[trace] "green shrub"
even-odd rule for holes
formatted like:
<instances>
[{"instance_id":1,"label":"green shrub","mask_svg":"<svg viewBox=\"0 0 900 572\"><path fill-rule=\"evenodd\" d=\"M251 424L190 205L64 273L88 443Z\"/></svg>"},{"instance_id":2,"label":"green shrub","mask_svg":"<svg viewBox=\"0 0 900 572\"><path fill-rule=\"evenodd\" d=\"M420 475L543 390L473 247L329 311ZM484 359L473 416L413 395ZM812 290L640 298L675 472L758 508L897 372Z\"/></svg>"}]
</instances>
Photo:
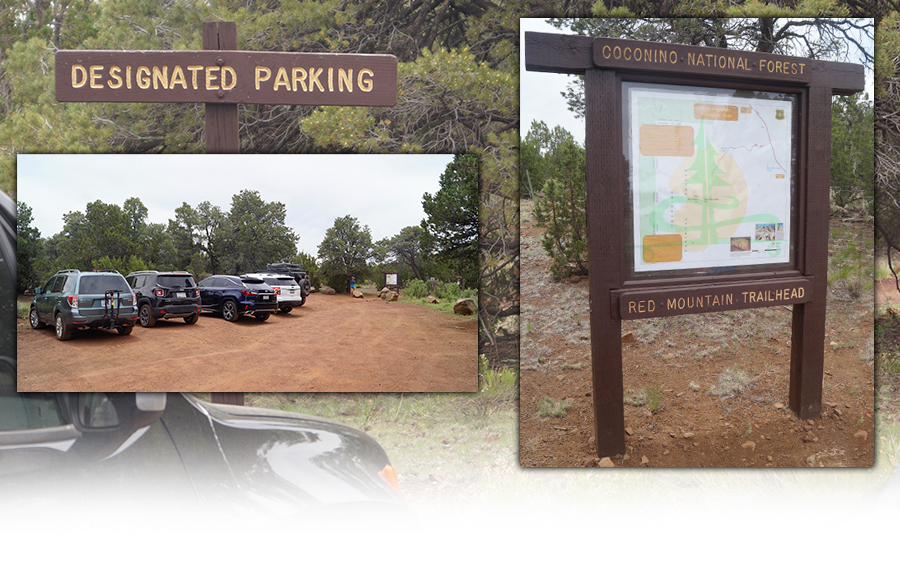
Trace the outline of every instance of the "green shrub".
<instances>
[{"instance_id":1,"label":"green shrub","mask_svg":"<svg viewBox=\"0 0 900 572\"><path fill-rule=\"evenodd\" d=\"M411 298L423 298L429 294L427 294L428 290L425 281L414 279L408 282L403 292L407 296Z\"/></svg>"}]
</instances>

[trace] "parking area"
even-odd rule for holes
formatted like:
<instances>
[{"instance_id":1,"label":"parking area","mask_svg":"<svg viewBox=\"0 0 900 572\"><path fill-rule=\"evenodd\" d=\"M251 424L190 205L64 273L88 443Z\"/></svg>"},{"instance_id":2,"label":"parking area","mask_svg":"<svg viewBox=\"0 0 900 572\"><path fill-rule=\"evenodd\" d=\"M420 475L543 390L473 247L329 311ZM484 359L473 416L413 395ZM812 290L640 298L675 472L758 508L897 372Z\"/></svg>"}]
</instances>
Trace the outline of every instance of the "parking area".
<instances>
[{"instance_id":1,"label":"parking area","mask_svg":"<svg viewBox=\"0 0 900 572\"><path fill-rule=\"evenodd\" d=\"M288 314L277 313L264 323L245 315L232 324L213 314L204 313L196 324L187 324L182 320L160 321L152 328L135 327L132 334L124 337L111 330L76 331L71 340L59 342L51 328L32 330L26 319L17 319L18 391L56 391L323 392L469 392L477 390L477 319L451 315L416 305L385 301L375 298L356 300L347 295L312 294L305 305Z\"/></svg>"}]
</instances>

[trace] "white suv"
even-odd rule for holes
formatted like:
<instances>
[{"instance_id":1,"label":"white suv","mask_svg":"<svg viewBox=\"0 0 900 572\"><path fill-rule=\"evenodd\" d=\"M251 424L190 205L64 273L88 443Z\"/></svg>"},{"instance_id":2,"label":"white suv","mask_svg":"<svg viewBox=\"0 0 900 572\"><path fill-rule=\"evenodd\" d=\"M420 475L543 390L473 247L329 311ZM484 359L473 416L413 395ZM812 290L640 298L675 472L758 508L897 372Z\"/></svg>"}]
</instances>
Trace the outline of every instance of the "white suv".
<instances>
[{"instance_id":1,"label":"white suv","mask_svg":"<svg viewBox=\"0 0 900 572\"><path fill-rule=\"evenodd\" d=\"M294 278L290 276L272 273L254 273L241 275L241 278L253 278L262 280L276 291L279 310L284 313L290 313L293 308L301 306L304 302L303 291Z\"/></svg>"}]
</instances>

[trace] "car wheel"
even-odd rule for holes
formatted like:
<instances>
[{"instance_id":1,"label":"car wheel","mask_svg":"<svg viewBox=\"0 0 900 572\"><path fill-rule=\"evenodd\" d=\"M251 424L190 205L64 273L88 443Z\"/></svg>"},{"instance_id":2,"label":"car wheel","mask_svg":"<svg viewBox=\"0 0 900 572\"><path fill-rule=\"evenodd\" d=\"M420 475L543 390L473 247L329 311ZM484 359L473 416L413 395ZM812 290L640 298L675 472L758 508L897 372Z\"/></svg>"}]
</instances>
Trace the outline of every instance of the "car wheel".
<instances>
[{"instance_id":1,"label":"car wheel","mask_svg":"<svg viewBox=\"0 0 900 572\"><path fill-rule=\"evenodd\" d=\"M149 304L144 303L140 308L139 313L139 319L141 326L146 328L153 327L156 322L156 318L152 314Z\"/></svg>"},{"instance_id":2,"label":"car wheel","mask_svg":"<svg viewBox=\"0 0 900 572\"><path fill-rule=\"evenodd\" d=\"M133 329L133 324L128 324L130 325L121 326L117 326L116 328L117 332L121 335L130 335Z\"/></svg>"},{"instance_id":3,"label":"car wheel","mask_svg":"<svg viewBox=\"0 0 900 572\"><path fill-rule=\"evenodd\" d=\"M255 313L255 318L259 321L266 321L269 317L270 314L268 312L266 313Z\"/></svg>"},{"instance_id":4,"label":"car wheel","mask_svg":"<svg viewBox=\"0 0 900 572\"><path fill-rule=\"evenodd\" d=\"M195 313L185 317L182 319L188 324L193 324L197 322L199 318L199 313Z\"/></svg>"},{"instance_id":5,"label":"car wheel","mask_svg":"<svg viewBox=\"0 0 900 572\"><path fill-rule=\"evenodd\" d=\"M283 313L289 313L292 311L292 307L288 306L283 306L285 307L281 307L280 310Z\"/></svg>"},{"instance_id":6,"label":"car wheel","mask_svg":"<svg viewBox=\"0 0 900 572\"><path fill-rule=\"evenodd\" d=\"M307 297L303 297L299 306L301 306L301 307L305 304L306 298Z\"/></svg>"},{"instance_id":7,"label":"car wheel","mask_svg":"<svg viewBox=\"0 0 900 572\"><path fill-rule=\"evenodd\" d=\"M61 341L69 340L72 335L72 331L67 328L65 323L61 314L58 313L56 316L55 325L55 331L57 338Z\"/></svg>"},{"instance_id":8,"label":"car wheel","mask_svg":"<svg viewBox=\"0 0 900 572\"><path fill-rule=\"evenodd\" d=\"M237 320L239 316L235 302L232 300L227 300L222 303L221 309L222 317L228 321L233 322Z\"/></svg>"},{"instance_id":9,"label":"car wheel","mask_svg":"<svg viewBox=\"0 0 900 572\"><path fill-rule=\"evenodd\" d=\"M29 314L29 318L30 324L33 329L39 329L43 328L45 324L41 321L37 312L36 308L32 307Z\"/></svg>"}]
</instances>

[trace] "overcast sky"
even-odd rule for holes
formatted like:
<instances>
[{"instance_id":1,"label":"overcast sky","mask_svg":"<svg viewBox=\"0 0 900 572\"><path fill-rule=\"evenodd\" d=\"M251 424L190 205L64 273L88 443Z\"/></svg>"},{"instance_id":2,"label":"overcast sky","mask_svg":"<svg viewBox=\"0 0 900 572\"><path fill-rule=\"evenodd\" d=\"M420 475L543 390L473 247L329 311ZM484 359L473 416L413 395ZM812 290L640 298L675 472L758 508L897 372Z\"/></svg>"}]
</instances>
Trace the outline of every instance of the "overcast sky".
<instances>
[{"instance_id":1,"label":"overcast sky","mask_svg":"<svg viewBox=\"0 0 900 572\"><path fill-rule=\"evenodd\" d=\"M17 162L17 199L32 208L33 224L45 239L63 230L63 214L73 211L84 212L87 204L96 200L121 206L128 197L138 197L148 209L148 222L165 224L175 217L175 210L185 202L195 208L204 200L219 206L224 213L230 210L232 196L244 189L258 190L263 201L284 203L286 207L286 225L299 235L298 249L315 256L326 231L337 218L350 215L369 227L374 241L396 235L403 227L418 225L426 217L422 208L422 195L438 192L440 177L453 155L120 155L19 155Z\"/></svg>"},{"instance_id":2,"label":"overcast sky","mask_svg":"<svg viewBox=\"0 0 900 572\"><path fill-rule=\"evenodd\" d=\"M549 128L561 126L570 132L579 144L584 144L585 126L584 119L575 117L574 113L568 110L565 100L561 93L566 91L568 84L575 79L575 75L525 71L524 53L524 32L529 31L560 34L566 34L571 32L558 29L546 23L546 19L520 19L520 44L523 48L520 52L520 103L521 137L525 137L533 120L544 121ZM871 70L866 70L866 91L869 95L869 101L873 101L873 74Z\"/></svg>"}]
</instances>

